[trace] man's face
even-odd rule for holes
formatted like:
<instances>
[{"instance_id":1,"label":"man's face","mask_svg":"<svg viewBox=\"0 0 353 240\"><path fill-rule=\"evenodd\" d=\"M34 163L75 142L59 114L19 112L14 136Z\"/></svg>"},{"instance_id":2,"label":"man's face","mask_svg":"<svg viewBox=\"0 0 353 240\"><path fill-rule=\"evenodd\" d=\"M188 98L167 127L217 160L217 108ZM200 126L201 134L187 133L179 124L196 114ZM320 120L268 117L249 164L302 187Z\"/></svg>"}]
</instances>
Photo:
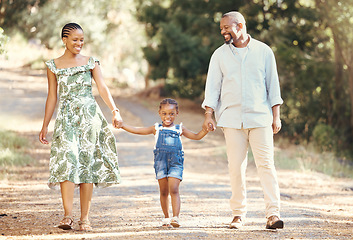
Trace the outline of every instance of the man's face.
<instances>
[{"instance_id":1,"label":"man's face","mask_svg":"<svg viewBox=\"0 0 353 240\"><path fill-rule=\"evenodd\" d=\"M221 35L223 36L226 44L229 44L233 42L233 38L235 41L238 37L237 36L238 30L240 30L237 25L232 18L228 17L225 17L221 19L220 24Z\"/></svg>"}]
</instances>

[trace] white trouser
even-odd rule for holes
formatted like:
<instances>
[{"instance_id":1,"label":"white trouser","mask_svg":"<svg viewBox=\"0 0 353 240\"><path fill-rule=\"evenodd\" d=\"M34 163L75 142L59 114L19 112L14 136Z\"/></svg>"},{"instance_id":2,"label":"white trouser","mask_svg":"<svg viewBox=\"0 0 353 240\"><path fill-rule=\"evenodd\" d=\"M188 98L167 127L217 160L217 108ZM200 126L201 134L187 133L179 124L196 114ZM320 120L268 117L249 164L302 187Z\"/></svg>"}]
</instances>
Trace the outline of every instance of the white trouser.
<instances>
[{"instance_id":1,"label":"white trouser","mask_svg":"<svg viewBox=\"0 0 353 240\"><path fill-rule=\"evenodd\" d=\"M230 180L232 195L230 201L230 205L233 215L245 217L247 209L246 208L246 180L245 176L247 164L248 147L250 143L264 195L266 210L266 216L267 218L273 215L280 217L280 194L274 162L273 132L271 126L267 127L248 129L223 128L226 142Z\"/></svg>"}]
</instances>

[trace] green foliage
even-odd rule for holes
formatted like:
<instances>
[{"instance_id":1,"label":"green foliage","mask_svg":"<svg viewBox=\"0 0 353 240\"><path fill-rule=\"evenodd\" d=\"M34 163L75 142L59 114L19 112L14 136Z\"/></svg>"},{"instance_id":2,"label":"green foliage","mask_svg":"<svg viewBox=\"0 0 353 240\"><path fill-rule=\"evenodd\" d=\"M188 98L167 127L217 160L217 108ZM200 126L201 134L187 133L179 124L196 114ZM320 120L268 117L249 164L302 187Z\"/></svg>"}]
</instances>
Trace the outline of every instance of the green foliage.
<instances>
[{"instance_id":1,"label":"green foliage","mask_svg":"<svg viewBox=\"0 0 353 240\"><path fill-rule=\"evenodd\" d=\"M61 29L66 23L75 22L81 25L85 34L85 45L82 53L85 55L92 55L98 58L104 68L104 76L111 76L115 79L119 79L128 78L121 72L126 68L136 73L134 77L141 78L141 73L145 71L146 65L141 48L142 44L145 40L145 36L142 25L138 22L132 13L136 11L135 8L134 0L79 0L75 1L67 0L36 0L34 6L29 6L18 12L15 23L6 27L6 32L20 33L28 40L37 45L44 46L49 49L53 49L57 52L64 48L61 38ZM7 15L5 20L9 22L10 16ZM9 1L12 2L22 2L20 1ZM46 61L48 56L44 56ZM55 58L59 56L49 56Z\"/></svg>"},{"instance_id":2,"label":"green foliage","mask_svg":"<svg viewBox=\"0 0 353 240\"><path fill-rule=\"evenodd\" d=\"M43 6L48 0L22 0L18 1L12 0L1 0L0 3L0 25L5 29L17 28L21 28L21 24L20 26L19 23L23 17L23 16L27 16L37 9L36 8Z\"/></svg>"},{"instance_id":3,"label":"green foliage","mask_svg":"<svg viewBox=\"0 0 353 240\"><path fill-rule=\"evenodd\" d=\"M5 46L8 41L9 41L9 37L4 34L4 30L0 27L0 55L4 54L6 51L6 50Z\"/></svg>"},{"instance_id":4,"label":"green foliage","mask_svg":"<svg viewBox=\"0 0 353 240\"><path fill-rule=\"evenodd\" d=\"M313 136L314 143L319 151L322 151L327 152L332 151L336 149L335 131L331 126L324 124L320 123L315 126L312 136Z\"/></svg>"},{"instance_id":5,"label":"green foliage","mask_svg":"<svg viewBox=\"0 0 353 240\"><path fill-rule=\"evenodd\" d=\"M212 53L223 41L219 33L219 20L222 13L225 9L230 9L230 6L239 6L245 3L245 1L210 1L196 0L192 1L184 0L173 0L169 1L138 1L139 6L137 16L139 20L145 24L146 33L149 38L149 42L144 49L144 54L151 67L151 71L150 78L155 80L162 79L166 79L166 84L165 89L167 93L176 96L190 98L201 98L205 82L205 76L207 72L209 60Z\"/></svg>"},{"instance_id":6,"label":"green foliage","mask_svg":"<svg viewBox=\"0 0 353 240\"><path fill-rule=\"evenodd\" d=\"M0 130L0 167L11 166L23 165L27 164L32 161L32 158L24 153L24 150L29 146L27 140L18 136L14 133L9 131Z\"/></svg>"}]
</instances>

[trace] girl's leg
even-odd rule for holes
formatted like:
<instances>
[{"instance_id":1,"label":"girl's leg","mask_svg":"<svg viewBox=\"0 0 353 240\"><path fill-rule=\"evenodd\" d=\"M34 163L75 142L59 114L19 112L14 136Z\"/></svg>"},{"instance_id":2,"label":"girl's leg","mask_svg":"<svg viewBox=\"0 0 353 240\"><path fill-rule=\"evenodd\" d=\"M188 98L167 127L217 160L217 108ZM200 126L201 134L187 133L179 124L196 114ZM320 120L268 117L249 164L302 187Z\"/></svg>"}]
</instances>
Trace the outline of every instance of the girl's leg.
<instances>
[{"instance_id":1,"label":"girl's leg","mask_svg":"<svg viewBox=\"0 0 353 240\"><path fill-rule=\"evenodd\" d=\"M181 180L176 178L170 177L168 179L169 194L170 192L171 198L173 214L173 217L179 217L181 202L180 200L179 187Z\"/></svg>"},{"instance_id":2,"label":"girl's leg","mask_svg":"<svg viewBox=\"0 0 353 240\"><path fill-rule=\"evenodd\" d=\"M72 216L73 203L74 193L75 184L69 181L65 181L60 183L61 192L62 196L63 205L64 209L64 215L67 216ZM66 219L68 218L62 220L62 222L66 224L70 224L70 219Z\"/></svg>"},{"instance_id":3,"label":"girl's leg","mask_svg":"<svg viewBox=\"0 0 353 240\"><path fill-rule=\"evenodd\" d=\"M168 179L169 178L163 178L158 180L160 191L160 202L163 213L165 217L165 218L169 218L169 203L168 198L169 194Z\"/></svg>"},{"instance_id":4,"label":"girl's leg","mask_svg":"<svg viewBox=\"0 0 353 240\"><path fill-rule=\"evenodd\" d=\"M91 183L81 183L80 186L80 198L81 212L81 216L80 220L83 221L87 221L91 203L93 188L93 184Z\"/></svg>"}]
</instances>

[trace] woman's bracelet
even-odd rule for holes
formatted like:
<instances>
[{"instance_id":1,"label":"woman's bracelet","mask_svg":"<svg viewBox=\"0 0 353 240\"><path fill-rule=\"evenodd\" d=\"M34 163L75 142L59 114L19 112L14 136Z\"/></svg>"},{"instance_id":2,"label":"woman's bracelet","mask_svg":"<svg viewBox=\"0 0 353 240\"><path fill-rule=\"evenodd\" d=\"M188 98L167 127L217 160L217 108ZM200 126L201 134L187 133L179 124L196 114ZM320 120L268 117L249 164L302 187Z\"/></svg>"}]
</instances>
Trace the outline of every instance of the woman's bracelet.
<instances>
[{"instance_id":1,"label":"woman's bracelet","mask_svg":"<svg viewBox=\"0 0 353 240\"><path fill-rule=\"evenodd\" d=\"M210 111L205 111L204 115L205 113L205 115L208 114L212 114L214 112Z\"/></svg>"},{"instance_id":2,"label":"woman's bracelet","mask_svg":"<svg viewBox=\"0 0 353 240\"><path fill-rule=\"evenodd\" d=\"M120 110L118 108L114 108L111 112L113 113L115 111L120 112Z\"/></svg>"}]
</instances>

